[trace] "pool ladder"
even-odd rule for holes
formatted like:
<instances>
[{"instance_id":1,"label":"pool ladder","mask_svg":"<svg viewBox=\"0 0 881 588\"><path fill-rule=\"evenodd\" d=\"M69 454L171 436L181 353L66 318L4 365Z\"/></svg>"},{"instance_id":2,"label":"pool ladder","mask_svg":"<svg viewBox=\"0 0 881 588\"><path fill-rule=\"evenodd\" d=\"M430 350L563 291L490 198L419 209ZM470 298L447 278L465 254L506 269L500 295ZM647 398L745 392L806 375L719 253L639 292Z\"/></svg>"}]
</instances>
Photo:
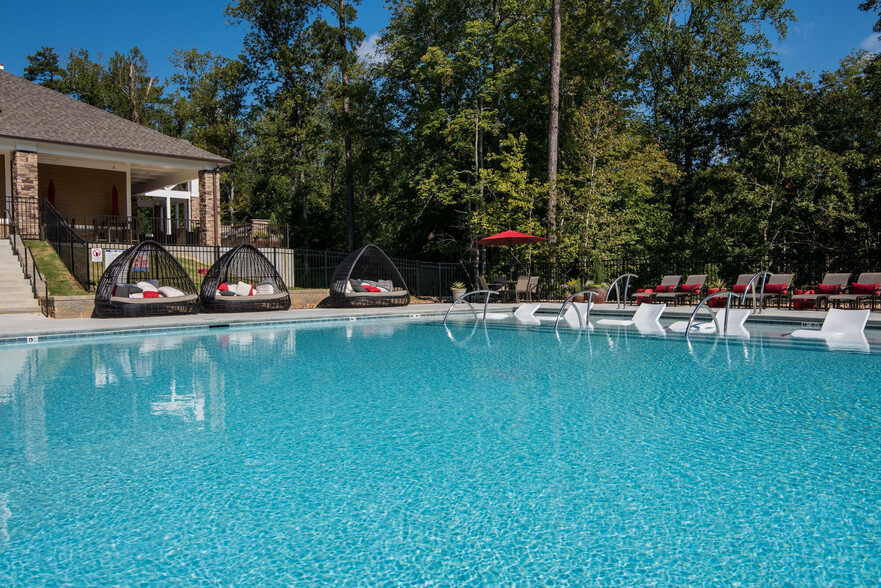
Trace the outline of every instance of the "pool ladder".
<instances>
[{"instance_id":1,"label":"pool ladder","mask_svg":"<svg viewBox=\"0 0 881 588\"><path fill-rule=\"evenodd\" d=\"M445 325L448 317L452 310L458 303L463 302L469 306L474 314L475 320L481 320L470 301L466 300L467 297L476 294L486 294L483 306L482 320L485 322L487 319L487 312L490 296L495 296L499 295L499 292L494 290L475 290L466 293L458 297L451 305L444 316L443 323Z\"/></svg>"},{"instance_id":2,"label":"pool ladder","mask_svg":"<svg viewBox=\"0 0 881 588\"><path fill-rule=\"evenodd\" d=\"M733 292L728 291L724 292L717 292L709 295L702 299L693 312L686 327L685 334L687 338L691 332L691 328L697 315L701 308L705 308L711 314L717 333L722 334L727 334L728 330L729 314L727 311L731 308L731 301L738 296ZM744 305L747 300L748 295L752 292L752 309L757 314L761 313L761 299L763 298L764 290L765 278L771 276L771 272L763 270L753 275L748 284L740 300L740 306ZM707 304L710 299L726 297L726 311L724 324L720 326L717 314L711 310ZM758 278L763 278L759 298L759 306L757 306L755 282Z\"/></svg>"}]
</instances>

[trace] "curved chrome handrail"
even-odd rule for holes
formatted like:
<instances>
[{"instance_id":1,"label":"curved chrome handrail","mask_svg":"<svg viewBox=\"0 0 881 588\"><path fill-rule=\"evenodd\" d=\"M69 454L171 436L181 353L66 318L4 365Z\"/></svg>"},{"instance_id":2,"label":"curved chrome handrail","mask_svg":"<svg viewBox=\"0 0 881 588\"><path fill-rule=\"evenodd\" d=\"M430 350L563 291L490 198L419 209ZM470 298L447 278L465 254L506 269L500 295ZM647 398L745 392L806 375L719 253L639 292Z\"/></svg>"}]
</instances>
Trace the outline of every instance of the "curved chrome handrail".
<instances>
[{"instance_id":1,"label":"curved chrome handrail","mask_svg":"<svg viewBox=\"0 0 881 588\"><path fill-rule=\"evenodd\" d=\"M730 309L731 299L735 296L733 292L726 291L724 292L717 292L709 295L699 302L692 314L687 324L685 334L687 338L691 331L692 326L697 314L701 308L705 308L712 316L716 329L717 334L727 333L727 329L729 317L728 309ZM726 306L726 310L724 326L719 324L717 314L712 311L705 303L710 299L723 297L727 297Z\"/></svg>"},{"instance_id":2,"label":"curved chrome handrail","mask_svg":"<svg viewBox=\"0 0 881 588\"><path fill-rule=\"evenodd\" d=\"M583 328L589 326L589 316L593 297L599 296L596 292L591 290L584 290L571 295L566 299L561 307L556 319L554 327L556 332L560 320L568 304L570 304L575 297L581 295L588 295L587 310L583 318L580 311L575 305L574 307L579 318L579 325Z\"/></svg>"},{"instance_id":3,"label":"curved chrome handrail","mask_svg":"<svg viewBox=\"0 0 881 588\"><path fill-rule=\"evenodd\" d=\"M753 309L757 314L761 314L761 303L757 310L756 299L755 295L756 289L754 285L755 280L760 277L770 276L774 275L770 272L765 270L761 270L753 275L748 284L741 299L740 304L744 306L748 294L752 291ZM763 299L765 282L763 279L760 294L760 301Z\"/></svg>"},{"instance_id":4,"label":"curved chrome handrail","mask_svg":"<svg viewBox=\"0 0 881 588\"><path fill-rule=\"evenodd\" d=\"M443 324L446 324L449 315L455 305L470 295L475 294L485 293L486 297L484 302L483 319L486 322L488 302L490 296L500 294L496 291L490 290L476 290L474 291L466 292L454 301L448 309L443 320ZM476 312L473 306L469 301L465 300L465 302L471 309L474 315L475 320L479 320Z\"/></svg>"},{"instance_id":5,"label":"curved chrome handrail","mask_svg":"<svg viewBox=\"0 0 881 588\"><path fill-rule=\"evenodd\" d=\"M626 273L621 275L615 279L609 288L609 292L611 292L613 286L615 288L616 298L616 309L620 308L622 304L626 304L627 296L627 291L628 291L631 278L637 278L639 277L635 274ZM618 282L623 278L627 278L624 287L624 295L622 299L618 286ZM608 301L608 295L606 300Z\"/></svg>"}]
</instances>

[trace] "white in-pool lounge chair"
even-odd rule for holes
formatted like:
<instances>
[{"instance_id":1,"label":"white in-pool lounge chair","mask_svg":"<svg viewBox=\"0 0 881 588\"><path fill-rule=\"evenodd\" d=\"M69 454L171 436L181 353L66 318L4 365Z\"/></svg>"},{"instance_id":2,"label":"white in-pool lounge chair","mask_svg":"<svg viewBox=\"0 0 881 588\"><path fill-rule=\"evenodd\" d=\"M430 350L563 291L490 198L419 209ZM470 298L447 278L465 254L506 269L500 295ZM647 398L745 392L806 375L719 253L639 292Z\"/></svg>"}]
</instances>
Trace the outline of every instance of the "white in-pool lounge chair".
<instances>
[{"instance_id":1,"label":"white in-pool lounge chair","mask_svg":"<svg viewBox=\"0 0 881 588\"><path fill-rule=\"evenodd\" d=\"M631 319L601 319L597 321L597 324L616 326L627 326L634 325L639 326L656 325L663 330L659 320L666 307L666 304L654 304L644 303L639 306Z\"/></svg>"},{"instance_id":2,"label":"white in-pool lounge chair","mask_svg":"<svg viewBox=\"0 0 881 588\"><path fill-rule=\"evenodd\" d=\"M750 337L749 331L744 327L744 324L750 314L750 309L732 309L720 308L715 314L721 329L725 330L726 312L728 316L727 331L726 335L748 338ZM707 333L717 333L715 321L711 320L709 322L693 323L692 325L691 332ZM668 327L670 331L684 333L687 329L688 321L676 321Z\"/></svg>"},{"instance_id":3,"label":"white in-pool lounge chair","mask_svg":"<svg viewBox=\"0 0 881 588\"><path fill-rule=\"evenodd\" d=\"M790 333L790 336L796 338L825 340L855 337L862 337L870 313L869 309L861 310L846 310L833 308L828 311L820 330L799 329Z\"/></svg>"},{"instance_id":4,"label":"white in-pool lounge chair","mask_svg":"<svg viewBox=\"0 0 881 588\"><path fill-rule=\"evenodd\" d=\"M514 312L514 316L517 321L522 324L533 325L539 325L543 321L548 322L552 322L556 321L557 315L556 314L539 317L534 315L539 308L541 304L527 303L519 306ZM582 326L581 322L587 315L588 303L581 303L571 302L562 318L568 325L574 328L578 328Z\"/></svg>"}]
</instances>

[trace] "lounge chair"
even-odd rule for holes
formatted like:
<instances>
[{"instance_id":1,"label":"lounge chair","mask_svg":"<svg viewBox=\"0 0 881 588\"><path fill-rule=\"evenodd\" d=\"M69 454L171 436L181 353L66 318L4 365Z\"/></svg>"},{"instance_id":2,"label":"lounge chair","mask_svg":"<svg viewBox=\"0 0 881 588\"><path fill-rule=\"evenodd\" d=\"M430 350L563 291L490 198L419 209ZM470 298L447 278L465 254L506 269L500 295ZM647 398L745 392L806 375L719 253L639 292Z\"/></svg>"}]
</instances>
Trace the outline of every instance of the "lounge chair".
<instances>
[{"instance_id":1,"label":"lounge chair","mask_svg":"<svg viewBox=\"0 0 881 588\"><path fill-rule=\"evenodd\" d=\"M536 311L540 308L540 304L532 303L526 303L519 306L514 312L514 316L517 321L522 324L533 325L540 325L542 321L549 322L557 320L557 315L545 315L540 317L535 315ZM591 325L582 325L581 321L587 318L588 303L583 303L571 302L562 317L564 322L574 328L578 328L584 326L590 327Z\"/></svg>"},{"instance_id":2,"label":"lounge chair","mask_svg":"<svg viewBox=\"0 0 881 588\"><path fill-rule=\"evenodd\" d=\"M828 311L820 330L799 329L790 333L790 337L808 339L837 339L857 336L862 337L870 313L869 309L857 310L833 309Z\"/></svg>"},{"instance_id":3,"label":"lounge chair","mask_svg":"<svg viewBox=\"0 0 881 588\"><path fill-rule=\"evenodd\" d=\"M847 286L851 273L827 273L820 285L810 288L816 292L812 294L797 294L790 297L789 309L793 309L796 305L801 308L809 308L814 307L819 309L823 302L828 309L829 303L829 297L840 294Z\"/></svg>"},{"instance_id":4,"label":"lounge chair","mask_svg":"<svg viewBox=\"0 0 881 588\"><path fill-rule=\"evenodd\" d=\"M672 302L674 306L683 301L687 300L689 304L695 299L699 300L701 291L707 278L706 274L689 275L683 284L679 286L675 292L660 292L655 295L653 300L656 302Z\"/></svg>"},{"instance_id":5,"label":"lounge chair","mask_svg":"<svg viewBox=\"0 0 881 588\"><path fill-rule=\"evenodd\" d=\"M199 309L199 298L196 287L184 268L165 248L155 241L147 240L137 244L122 253L106 268L97 285L95 299L95 312L102 317L128 317L159 316L197 313Z\"/></svg>"},{"instance_id":6,"label":"lounge chair","mask_svg":"<svg viewBox=\"0 0 881 588\"><path fill-rule=\"evenodd\" d=\"M653 301L656 294L660 293L675 292L678 285L681 279L681 275L668 275L663 277L660 284L651 288L645 288L652 291L637 292L631 296L631 303L640 304Z\"/></svg>"},{"instance_id":7,"label":"lounge chair","mask_svg":"<svg viewBox=\"0 0 881 588\"><path fill-rule=\"evenodd\" d=\"M291 298L282 278L271 262L254 245L244 244L231 249L218 259L206 273L200 291L200 298L203 310L211 312L242 312L288 310L291 305Z\"/></svg>"},{"instance_id":8,"label":"lounge chair","mask_svg":"<svg viewBox=\"0 0 881 588\"><path fill-rule=\"evenodd\" d=\"M693 322L691 332L710 333L717 333L716 320L723 331L726 327L726 314L727 316L727 335L740 337L749 338L750 334L744 325L750 314L750 310L746 309L735 309L721 308L716 311L716 319L708 322L694 323ZM675 332L686 332L688 321L683 320L675 322L669 326L669 330Z\"/></svg>"},{"instance_id":9,"label":"lounge chair","mask_svg":"<svg viewBox=\"0 0 881 588\"><path fill-rule=\"evenodd\" d=\"M410 301L410 296L403 278L395 265L376 245L368 244L352 253L337 267L333 275L330 291L330 306L347 307L407 306Z\"/></svg>"},{"instance_id":10,"label":"lounge chair","mask_svg":"<svg viewBox=\"0 0 881 588\"><path fill-rule=\"evenodd\" d=\"M843 305L846 305L851 308L859 308L865 300L869 300L869 309L874 309L876 300L878 300L881 293L881 273L863 272L859 277L857 281L851 284L849 293L829 296L828 302L837 308Z\"/></svg>"},{"instance_id":11,"label":"lounge chair","mask_svg":"<svg viewBox=\"0 0 881 588\"><path fill-rule=\"evenodd\" d=\"M760 304L762 308L768 306L771 301L776 301L777 309L781 308L782 301L789 298L791 284L794 274L772 274L766 281L763 289L757 286L757 292L761 296Z\"/></svg>"},{"instance_id":12,"label":"lounge chair","mask_svg":"<svg viewBox=\"0 0 881 588\"><path fill-rule=\"evenodd\" d=\"M599 319L596 324L615 326L646 325L651 324L655 324L659 327L661 327L659 319L666 307L666 304L654 304L642 303L634 314L631 319Z\"/></svg>"}]
</instances>

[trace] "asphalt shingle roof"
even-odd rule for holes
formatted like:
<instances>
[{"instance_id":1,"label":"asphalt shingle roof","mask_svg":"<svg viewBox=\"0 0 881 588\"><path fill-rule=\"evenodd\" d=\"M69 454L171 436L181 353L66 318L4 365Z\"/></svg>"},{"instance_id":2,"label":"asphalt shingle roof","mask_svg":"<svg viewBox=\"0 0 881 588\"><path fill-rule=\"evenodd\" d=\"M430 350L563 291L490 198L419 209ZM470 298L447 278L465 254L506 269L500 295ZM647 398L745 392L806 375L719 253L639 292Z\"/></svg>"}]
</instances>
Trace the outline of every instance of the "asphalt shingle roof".
<instances>
[{"instance_id":1,"label":"asphalt shingle roof","mask_svg":"<svg viewBox=\"0 0 881 588\"><path fill-rule=\"evenodd\" d=\"M231 163L227 159L196 147L184 140L173 138L100 109L78 101L67 96L4 71L0 71L0 136L27 140L80 146L217 163L222 166Z\"/></svg>"}]
</instances>

